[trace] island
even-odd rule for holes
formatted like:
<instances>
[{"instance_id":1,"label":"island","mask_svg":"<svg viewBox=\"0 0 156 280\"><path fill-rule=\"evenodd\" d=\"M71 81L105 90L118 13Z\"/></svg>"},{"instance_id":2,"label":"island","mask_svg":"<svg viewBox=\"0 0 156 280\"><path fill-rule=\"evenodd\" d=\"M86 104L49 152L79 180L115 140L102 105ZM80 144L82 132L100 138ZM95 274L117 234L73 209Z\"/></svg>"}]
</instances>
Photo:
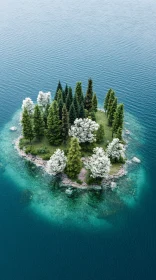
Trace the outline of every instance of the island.
<instances>
[{"instance_id":1,"label":"island","mask_svg":"<svg viewBox=\"0 0 156 280\"><path fill-rule=\"evenodd\" d=\"M93 81L89 78L86 94L83 93L82 82L77 82L74 92L66 83L64 90L59 80L55 95L51 102L51 93L39 91L36 104L28 97L23 100L22 107L21 123L22 127L22 134L15 143L15 145L20 155L31 161L38 166L40 166L51 176L61 177L61 185L80 188L89 188L93 186L100 189L103 186L114 188L116 184L113 180L126 174L123 165L126 161L125 150L125 142L123 138L124 109L124 105L118 102L114 89L109 89L104 99L103 108L99 109L97 94L93 90ZM66 191L70 192L70 188Z\"/></svg>"}]
</instances>

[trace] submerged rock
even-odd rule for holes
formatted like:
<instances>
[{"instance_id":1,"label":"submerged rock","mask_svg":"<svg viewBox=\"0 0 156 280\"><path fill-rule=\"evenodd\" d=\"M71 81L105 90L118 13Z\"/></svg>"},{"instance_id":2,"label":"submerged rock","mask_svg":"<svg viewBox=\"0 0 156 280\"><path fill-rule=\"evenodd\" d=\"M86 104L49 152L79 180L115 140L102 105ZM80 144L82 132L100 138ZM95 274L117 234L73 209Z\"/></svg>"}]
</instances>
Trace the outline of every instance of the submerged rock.
<instances>
[{"instance_id":1,"label":"submerged rock","mask_svg":"<svg viewBox=\"0 0 156 280\"><path fill-rule=\"evenodd\" d=\"M133 156L132 161L136 163L141 163L141 160L136 157L134 157Z\"/></svg>"},{"instance_id":2,"label":"submerged rock","mask_svg":"<svg viewBox=\"0 0 156 280\"><path fill-rule=\"evenodd\" d=\"M10 127L10 131L17 131L17 127L13 126L14 127Z\"/></svg>"},{"instance_id":3,"label":"submerged rock","mask_svg":"<svg viewBox=\"0 0 156 280\"><path fill-rule=\"evenodd\" d=\"M110 186L113 191L117 186L116 182L111 182L111 185Z\"/></svg>"},{"instance_id":4,"label":"submerged rock","mask_svg":"<svg viewBox=\"0 0 156 280\"><path fill-rule=\"evenodd\" d=\"M69 188L65 190L65 193L69 196L71 196L73 194L73 190L70 188Z\"/></svg>"}]
</instances>

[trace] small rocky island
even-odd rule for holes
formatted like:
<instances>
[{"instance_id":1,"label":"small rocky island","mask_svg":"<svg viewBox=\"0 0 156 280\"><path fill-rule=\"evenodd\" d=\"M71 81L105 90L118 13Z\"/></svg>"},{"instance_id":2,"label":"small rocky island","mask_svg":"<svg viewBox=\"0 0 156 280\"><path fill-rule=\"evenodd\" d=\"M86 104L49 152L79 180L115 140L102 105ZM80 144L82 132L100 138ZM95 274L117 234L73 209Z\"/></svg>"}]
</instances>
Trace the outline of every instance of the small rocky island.
<instances>
[{"instance_id":1,"label":"small rocky island","mask_svg":"<svg viewBox=\"0 0 156 280\"><path fill-rule=\"evenodd\" d=\"M89 188L93 187L97 188L108 187L114 188L116 184L114 180L126 174L123 165L125 162L125 144L123 136L124 104L119 104L114 91L110 88L105 96L103 109L98 109L98 100L96 95L93 91L93 82L89 78L86 94L83 94L82 86L81 82L77 82L74 92L70 86L66 85L64 90L60 81L59 81L53 101L51 101L51 93L40 91L37 98L37 105L29 98L23 99L21 120L22 128L22 134L17 140L15 145L20 155L31 161L38 166L44 168L47 173L52 176L61 176L61 185L70 187L85 188Z\"/></svg>"}]
</instances>

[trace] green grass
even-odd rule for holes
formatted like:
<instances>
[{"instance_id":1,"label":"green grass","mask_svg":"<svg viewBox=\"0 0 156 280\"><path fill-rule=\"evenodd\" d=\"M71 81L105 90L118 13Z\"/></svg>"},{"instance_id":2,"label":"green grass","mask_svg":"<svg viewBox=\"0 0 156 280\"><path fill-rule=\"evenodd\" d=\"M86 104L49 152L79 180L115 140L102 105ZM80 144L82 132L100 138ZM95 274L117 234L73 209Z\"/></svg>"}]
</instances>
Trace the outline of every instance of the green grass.
<instances>
[{"instance_id":1,"label":"green grass","mask_svg":"<svg viewBox=\"0 0 156 280\"><path fill-rule=\"evenodd\" d=\"M56 149L60 148L60 149L64 150L65 154L67 154L67 149L69 148L69 144L70 140L69 138L66 144L62 144L58 146L54 146L50 145L46 137L44 137L40 140L42 141L39 141L35 139L31 143L27 140L23 139L20 140L20 148L22 149L33 148L33 151L35 151L35 154L44 159L48 160L53 153L54 153ZM108 121L105 113L101 111L97 111L96 114L96 121L98 124L102 124L104 127L105 135L104 140L102 143L98 144L95 145L104 149L106 149L107 143L108 145L107 141L111 142L112 140L112 129L109 125L108 127ZM116 163L111 166L111 169L110 174L114 174L118 172L121 167L121 163ZM82 156L89 156L91 153L92 152L82 151ZM47 152L43 153L38 152L38 150L45 149L46 147L46 151Z\"/></svg>"}]
</instances>

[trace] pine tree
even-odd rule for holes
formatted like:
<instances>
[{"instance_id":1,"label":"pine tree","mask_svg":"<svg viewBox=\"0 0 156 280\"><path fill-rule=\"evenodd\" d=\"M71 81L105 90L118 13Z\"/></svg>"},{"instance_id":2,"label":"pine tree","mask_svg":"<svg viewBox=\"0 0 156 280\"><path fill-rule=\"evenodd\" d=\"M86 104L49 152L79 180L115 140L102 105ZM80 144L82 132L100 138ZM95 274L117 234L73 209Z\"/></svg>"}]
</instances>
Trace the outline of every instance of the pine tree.
<instances>
[{"instance_id":1,"label":"pine tree","mask_svg":"<svg viewBox=\"0 0 156 280\"><path fill-rule=\"evenodd\" d=\"M76 114L74 104L72 103L70 107L69 114L69 122L71 126L74 122L76 118Z\"/></svg>"},{"instance_id":2,"label":"pine tree","mask_svg":"<svg viewBox=\"0 0 156 280\"><path fill-rule=\"evenodd\" d=\"M116 96L109 111L109 114L108 119L109 125L113 125L112 124L114 120L114 116L117 108L117 99Z\"/></svg>"},{"instance_id":3,"label":"pine tree","mask_svg":"<svg viewBox=\"0 0 156 280\"><path fill-rule=\"evenodd\" d=\"M81 82L77 82L76 85L75 91L75 95L76 95L79 103L80 105L83 101L83 96L82 87L82 83Z\"/></svg>"},{"instance_id":4,"label":"pine tree","mask_svg":"<svg viewBox=\"0 0 156 280\"><path fill-rule=\"evenodd\" d=\"M48 126L47 133L47 137L50 144L55 145L59 145L61 142L61 126L59 116L59 111L57 101L53 101L49 109L49 112L47 122Z\"/></svg>"},{"instance_id":5,"label":"pine tree","mask_svg":"<svg viewBox=\"0 0 156 280\"><path fill-rule=\"evenodd\" d=\"M88 115L88 118L91 118L91 120L96 121L95 111L90 111Z\"/></svg>"},{"instance_id":6,"label":"pine tree","mask_svg":"<svg viewBox=\"0 0 156 280\"><path fill-rule=\"evenodd\" d=\"M111 111L112 105L115 99L115 92L113 91L111 91L108 103L107 110L107 115L108 117Z\"/></svg>"},{"instance_id":7,"label":"pine tree","mask_svg":"<svg viewBox=\"0 0 156 280\"><path fill-rule=\"evenodd\" d=\"M69 90L66 100L66 107L69 112L69 110L73 100L72 91L72 90L70 87Z\"/></svg>"},{"instance_id":8,"label":"pine tree","mask_svg":"<svg viewBox=\"0 0 156 280\"><path fill-rule=\"evenodd\" d=\"M80 172L82 167L81 154L80 150L81 150L79 143L77 138L72 138L71 141L69 151L67 157L67 161L66 172L69 178L73 179L77 178L77 176Z\"/></svg>"},{"instance_id":9,"label":"pine tree","mask_svg":"<svg viewBox=\"0 0 156 280\"><path fill-rule=\"evenodd\" d=\"M43 117L44 122L45 126L46 129L47 127L47 120L49 112L50 104L47 104L47 105L44 112Z\"/></svg>"},{"instance_id":10,"label":"pine tree","mask_svg":"<svg viewBox=\"0 0 156 280\"><path fill-rule=\"evenodd\" d=\"M58 104L59 112L59 119L62 120L62 115L63 103L62 99L60 99Z\"/></svg>"},{"instance_id":11,"label":"pine tree","mask_svg":"<svg viewBox=\"0 0 156 280\"><path fill-rule=\"evenodd\" d=\"M66 84L64 92L65 92L65 96L67 97L68 93L68 85Z\"/></svg>"},{"instance_id":12,"label":"pine tree","mask_svg":"<svg viewBox=\"0 0 156 280\"><path fill-rule=\"evenodd\" d=\"M44 128L45 124L44 123L43 116L38 105L36 105L34 109L34 113L33 117L34 121L34 136L38 139L40 140L44 135Z\"/></svg>"},{"instance_id":13,"label":"pine tree","mask_svg":"<svg viewBox=\"0 0 156 280\"><path fill-rule=\"evenodd\" d=\"M93 91L92 81L90 78L88 81L88 85L87 92L85 98L85 109L88 109L86 110L91 111L92 107L92 103Z\"/></svg>"},{"instance_id":14,"label":"pine tree","mask_svg":"<svg viewBox=\"0 0 156 280\"><path fill-rule=\"evenodd\" d=\"M83 118L81 119L85 118L85 111L83 103L81 103L79 113L79 118Z\"/></svg>"},{"instance_id":15,"label":"pine tree","mask_svg":"<svg viewBox=\"0 0 156 280\"><path fill-rule=\"evenodd\" d=\"M62 87L60 80L59 80L58 84L55 95L54 99L57 100L57 94L60 89L62 91L63 90Z\"/></svg>"},{"instance_id":16,"label":"pine tree","mask_svg":"<svg viewBox=\"0 0 156 280\"><path fill-rule=\"evenodd\" d=\"M108 106L110 95L112 91L112 89L109 89L106 95L104 102L104 108L105 112L107 112Z\"/></svg>"},{"instance_id":17,"label":"pine tree","mask_svg":"<svg viewBox=\"0 0 156 280\"><path fill-rule=\"evenodd\" d=\"M119 127L116 134L116 138L119 138L117 139L122 140L122 129L123 128Z\"/></svg>"},{"instance_id":18,"label":"pine tree","mask_svg":"<svg viewBox=\"0 0 156 280\"><path fill-rule=\"evenodd\" d=\"M78 99L76 95L74 95L74 97L73 102L76 114L77 119L79 116L79 108L80 110L79 105Z\"/></svg>"},{"instance_id":19,"label":"pine tree","mask_svg":"<svg viewBox=\"0 0 156 280\"><path fill-rule=\"evenodd\" d=\"M57 102L59 105L59 101L64 99L63 98L62 90L59 89L57 93Z\"/></svg>"},{"instance_id":20,"label":"pine tree","mask_svg":"<svg viewBox=\"0 0 156 280\"><path fill-rule=\"evenodd\" d=\"M96 133L96 142L98 143L102 143L104 141L104 137L105 133L104 130L104 126L101 124L100 124L98 129Z\"/></svg>"},{"instance_id":21,"label":"pine tree","mask_svg":"<svg viewBox=\"0 0 156 280\"><path fill-rule=\"evenodd\" d=\"M97 112L98 102L97 97L95 92L92 99L92 110L96 112Z\"/></svg>"},{"instance_id":22,"label":"pine tree","mask_svg":"<svg viewBox=\"0 0 156 280\"><path fill-rule=\"evenodd\" d=\"M117 133L118 128L121 128L122 130L123 126L124 112L124 106L123 104L119 104L117 107L117 109L115 113L114 118L112 130L112 136L116 133Z\"/></svg>"},{"instance_id":23,"label":"pine tree","mask_svg":"<svg viewBox=\"0 0 156 280\"><path fill-rule=\"evenodd\" d=\"M22 129L24 138L30 140L30 143L34 137L33 124L31 117L26 108L25 107L22 115Z\"/></svg>"},{"instance_id":24,"label":"pine tree","mask_svg":"<svg viewBox=\"0 0 156 280\"><path fill-rule=\"evenodd\" d=\"M62 94L63 103L66 103L66 94L64 90L63 89Z\"/></svg>"},{"instance_id":25,"label":"pine tree","mask_svg":"<svg viewBox=\"0 0 156 280\"><path fill-rule=\"evenodd\" d=\"M68 137L69 122L68 118L68 114L67 109L65 104L63 105L62 114L62 138L65 144L66 142L66 141Z\"/></svg>"}]
</instances>

